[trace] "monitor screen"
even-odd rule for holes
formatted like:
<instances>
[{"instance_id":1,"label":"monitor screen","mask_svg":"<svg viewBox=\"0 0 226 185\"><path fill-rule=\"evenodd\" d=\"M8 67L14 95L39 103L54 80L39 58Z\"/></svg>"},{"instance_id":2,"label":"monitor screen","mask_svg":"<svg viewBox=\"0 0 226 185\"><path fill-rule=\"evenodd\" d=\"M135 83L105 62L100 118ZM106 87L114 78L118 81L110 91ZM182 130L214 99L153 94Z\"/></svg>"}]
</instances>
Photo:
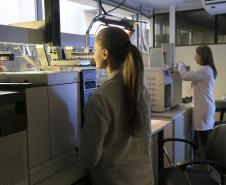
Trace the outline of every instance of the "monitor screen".
<instances>
[{"instance_id":1,"label":"monitor screen","mask_svg":"<svg viewBox=\"0 0 226 185\"><path fill-rule=\"evenodd\" d=\"M169 76L169 71L168 70L164 70L164 74L165 76Z\"/></svg>"},{"instance_id":2,"label":"monitor screen","mask_svg":"<svg viewBox=\"0 0 226 185\"><path fill-rule=\"evenodd\" d=\"M95 35L91 34L93 35L89 35L89 47L90 49L94 49L94 47Z\"/></svg>"}]
</instances>

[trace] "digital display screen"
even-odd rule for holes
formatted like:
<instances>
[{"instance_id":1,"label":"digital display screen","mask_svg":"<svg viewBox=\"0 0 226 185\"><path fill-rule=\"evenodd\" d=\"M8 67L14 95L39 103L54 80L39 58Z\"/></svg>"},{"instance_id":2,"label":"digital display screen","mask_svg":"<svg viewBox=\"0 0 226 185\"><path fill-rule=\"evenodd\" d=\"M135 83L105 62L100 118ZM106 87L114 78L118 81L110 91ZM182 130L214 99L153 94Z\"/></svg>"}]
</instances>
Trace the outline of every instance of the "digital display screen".
<instances>
[{"instance_id":1,"label":"digital display screen","mask_svg":"<svg viewBox=\"0 0 226 185\"><path fill-rule=\"evenodd\" d=\"M164 70L164 72L165 76L169 76L169 71L168 70Z\"/></svg>"},{"instance_id":2,"label":"digital display screen","mask_svg":"<svg viewBox=\"0 0 226 185\"><path fill-rule=\"evenodd\" d=\"M95 48L94 47L95 36L93 35L89 35L89 48L91 49Z\"/></svg>"},{"instance_id":3,"label":"digital display screen","mask_svg":"<svg viewBox=\"0 0 226 185\"><path fill-rule=\"evenodd\" d=\"M86 81L85 84L85 89L97 88L96 87L96 81Z\"/></svg>"},{"instance_id":4,"label":"digital display screen","mask_svg":"<svg viewBox=\"0 0 226 185\"><path fill-rule=\"evenodd\" d=\"M167 108L171 106L171 85L173 84L165 84L164 87L164 107Z\"/></svg>"}]
</instances>

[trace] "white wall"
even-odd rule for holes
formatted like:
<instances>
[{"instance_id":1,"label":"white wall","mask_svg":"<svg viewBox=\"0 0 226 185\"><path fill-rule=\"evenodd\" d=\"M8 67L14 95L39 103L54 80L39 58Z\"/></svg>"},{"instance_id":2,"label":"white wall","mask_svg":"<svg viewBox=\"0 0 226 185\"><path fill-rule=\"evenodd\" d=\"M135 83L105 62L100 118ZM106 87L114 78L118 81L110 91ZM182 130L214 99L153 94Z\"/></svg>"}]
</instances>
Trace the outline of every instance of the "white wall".
<instances>
[{"instance_id":1,"label":"white wall","mask_svg":"<svg viewBox=\"0 0 226 185\"><path fill-rule=\"evenodd\" d=\"M93 13L88 12L96 7L87 6L70 1L66 0L60 0L60 10L61 28L61 32L68 33L84 35L91 21L96 14L95 12Z\"/></svg>"},{"instance_id":2,"label":"white wall","mask_svg":"<svg viewBox=\"0 0 226 185\"><path fill-rule=\"evenodd\" d=\"M215 82L215 87L214 94L216 99L222 98L222 96L226 96L226 70L226 45L224 44L220 45L210 45L211 51L212 49L215 65L218 71L218 75ZM195 56L195 50L197 46L184 46L182 47L176 47L176 62L181 61L182 61L187 65L189 65L192 69L196 69L198 65L196 63L194 58ZM182 96L192 96L191 82L183 82Z\"/></svg>"},{"instance_id":3,"label":"white wall","mask_svg":"<svg viewBox=\"0 0 226 185\"><path fill-rule=\"evenodd\" d=\"M97 9L97 2L89 0L84 1L78 0L60 0L60 8L61 28L61 32L75 34L84 35L86 32L89 25L94 17L98 14ZM118 9L110 13L119 16L126 17L130 17L134 14L131 12L120 9ZM99 23L95 23L90 31L90 34L95 34L96 31L99 25ZM106 11L110 10L114 7L106 5L103 5Z\"/></svg>"},{"instance_id":4,"label":"white wall","mask_svg":"<svg viewBox=\"0 0 226 185\"><path fill-rule=\"evenodd\" d=\"M0 3L0 24L6 25L16 23L22 22L35 21L36 17L35 1L33 0L1 0Z\"/></svg>"}]
</instances>

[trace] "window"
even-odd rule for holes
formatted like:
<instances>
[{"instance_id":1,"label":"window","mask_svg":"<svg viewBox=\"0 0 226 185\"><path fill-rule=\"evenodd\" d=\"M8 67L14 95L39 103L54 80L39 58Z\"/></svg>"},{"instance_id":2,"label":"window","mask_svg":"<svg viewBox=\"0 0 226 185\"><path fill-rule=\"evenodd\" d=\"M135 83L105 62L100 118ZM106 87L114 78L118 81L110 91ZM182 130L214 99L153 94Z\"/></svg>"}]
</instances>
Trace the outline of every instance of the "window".
<instances>
[{"instance_id":1,"label":"window","mask_svg":"<svg viewBox=\"0 0 226 185\"><path fill-rule=\"evenodd\" d=\"M223 15L217 15L216 18L216 29L217 43L221 44L222 43L226 43L226 25L225 27L226 21L226 14L221 14Z\"/></svg>"},{"instance_id":2,"label":"window","mask_svg":"<svg viewBox=\"0 0 226 185\"><path fill-rule=\"evenodd\" d=\"M0 1L0 24L3 25L15 25L18 23L34 21L36 20L36 6L35 1L27 0L8 0L6 1Z\"/></svg>"},{"instance_id":3,"label":"window","mask_svg":"<svg viewBox=\"0 0 226 185\"><path fill-rule=\"evenodd\" d=\"M215 42L215 16L213 15L208 14L206 11L202 10L194 10L192 11L188 11L176 12L176 45L180 46L185 45L210 44L214 44Z\"/></svg>"},{"instance_id":4,"label":"window","mask_svg":"<svg viewBox=\"0 0 226 185\"><path fill-rule=\"evenodd\" d=\"M79 0L72 0L74 1L68 0L60 0L60 10L61 28L61 32L74 34L85 35L86 32L88 27L92 20L98 13L98 4L96 1L90 0L83 1ZM132 19L133 13L128 11L123 10L119 8L109 13L116 16L125 17ZM90 34L95 34L98 29L98 28L101 23L99 22L95 22L90 32ZM108 6L110 5L103 4L104 10L108 11L114 8L113 6Z\"/></svg>"},{"instance_id":5,"label":"window","mask_svg":"<svg viewBox=\"0 0 226 185\"><path fill-rule=\"evenodd\" d=\"M168 13L166 14L158 14L154 15L154 47L161 47L161 44L164 43L169 43L169 15Z\"/></svg>"},{"instance_id":6,"label":"window","mask_svg":"<svg viewBox=\"0 0 226 185\"><path fill-rule=\"evenodd\" d=\"M80 1L60 0L60 22L61 32L75 34L83 35L85 34L88 27L93 18L96 16L97 12L97 3L92 1L89 2L89 1L84 4L80 3L78 2Z\"/></svg>"},{"instance_id":7,"label":"window","mask_svg":"<svg viewBox=\"0 0 226 185\"><path fill-rule=\"evenodd\" d=\"M195 45L208 44L221 44L226 43L226 26L225 28L226 20L226 14L217 15L213 15L209 14L203 9L195 10L182 11L176 12L176 45L179 46ZM169 43L169 14L168 13L164 14L154 14L154 47L161 47L161 43Z\"/></svg>"}]
</instances>

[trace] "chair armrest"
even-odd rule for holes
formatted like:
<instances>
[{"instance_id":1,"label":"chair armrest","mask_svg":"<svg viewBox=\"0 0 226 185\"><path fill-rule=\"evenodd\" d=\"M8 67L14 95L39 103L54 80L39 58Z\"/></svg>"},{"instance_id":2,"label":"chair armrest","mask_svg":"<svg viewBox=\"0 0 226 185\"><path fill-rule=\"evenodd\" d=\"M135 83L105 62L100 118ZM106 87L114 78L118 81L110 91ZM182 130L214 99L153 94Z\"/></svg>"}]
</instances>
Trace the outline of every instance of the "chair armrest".
<instances>
[{"instance_id":1,"label":"chair armrest","mask_svg":"<svg viewBox=\"0 0 226 185\"><path fill-rule=\"evenodd\" d=\"M226 173L226 165L221 164L221 163L209 160L190 160L188 161L182 161L177 163L176 166L184 171L185 169L188 165L199 164L209 165L214 167L219 173L225 175Z\"/></svg>"},{"instance_id":2,"label":"chair armrest","mask_svg":"<svg viewBox=\"0 0 226 185\"><path fill-rule=\"evenodd\" d=\"M183 142L189 144L195 149L199 148L197 147L199 146L195 143L194 142L179 138L168 138L164 139L157 142L161 145L165 145L163 144L170 141Z\"/></svg>"},{"instance_id":3,"label":"chair armrest","mask_svg":"<svg viewBox=\"0 0 226 185\"><path fill-rule=\"evenodd\" d=\"M226 121L216 121L215 124L215 126L222 125L222 124L226 124Z\"/></svg>"}]
</instances>

